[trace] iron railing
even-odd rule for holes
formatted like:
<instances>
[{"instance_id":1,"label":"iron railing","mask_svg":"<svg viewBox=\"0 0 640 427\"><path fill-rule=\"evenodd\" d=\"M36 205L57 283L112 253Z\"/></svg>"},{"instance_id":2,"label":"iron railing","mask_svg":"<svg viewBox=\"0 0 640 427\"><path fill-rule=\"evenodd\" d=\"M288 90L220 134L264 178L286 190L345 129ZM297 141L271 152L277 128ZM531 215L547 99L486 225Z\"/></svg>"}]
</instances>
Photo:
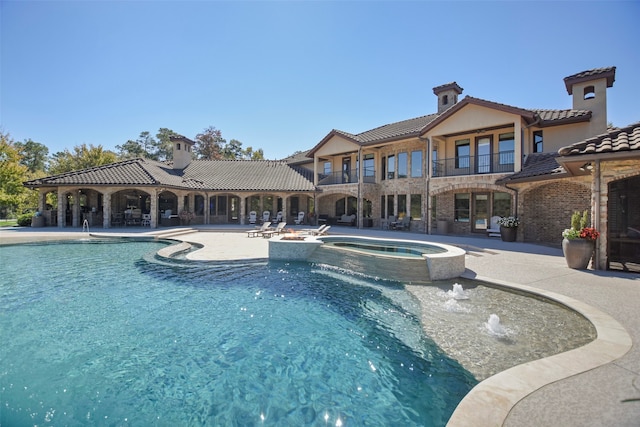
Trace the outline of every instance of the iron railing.
<instances>
[{"instance_id":1,"label":"iron railing","mask_svg":"<svg viewBox=\"0 0 640 427\"><path fill-rule=\"evenodd\" d=\"M358 173L357 169L353 169L348 171L338 171L327 174L319 174L318 184L321 185L352 184L358 184ZM365 170L364 173L364 177L363 182L368 183L375 183L375 170Z\"/></svg>"},{"instance_id":2,"label":"iron railing","mask_svg":"<svg viewBox=\"0 0 640 427\"><path fill-rule=\"evenodd\" d=\"M439 177L467 175L493 173L506 173L514 171L514 151L505 151L490 155L462 156L440 160L433 162L433 177Z\"/></svg>"}]
</instances>

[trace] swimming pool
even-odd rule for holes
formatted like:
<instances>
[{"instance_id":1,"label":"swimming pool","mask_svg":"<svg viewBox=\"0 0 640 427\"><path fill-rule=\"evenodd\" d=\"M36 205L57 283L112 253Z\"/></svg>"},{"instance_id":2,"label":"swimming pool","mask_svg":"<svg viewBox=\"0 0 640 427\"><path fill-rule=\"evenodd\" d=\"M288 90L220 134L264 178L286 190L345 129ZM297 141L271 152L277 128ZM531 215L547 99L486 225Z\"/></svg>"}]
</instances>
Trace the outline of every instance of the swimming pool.
<instances>
[{"instance_id":1,"label":"swimming pool","mask_svg":"<svg viewBox=\"0 0 640 427\"><path fill-rule=\"evenodd\" d=\"M0 338L3 343L3 361L0 377L1 425L277 425L444 425L461 399L478 381L444 353L422 331L418 304L399 283L375 280L304 263L289 264L281 262L235 264L166 262L153 256L165 244L156 242L103 242L87 241L0 247L2 266L0 316Z\"/></svg>"}]
</instances>

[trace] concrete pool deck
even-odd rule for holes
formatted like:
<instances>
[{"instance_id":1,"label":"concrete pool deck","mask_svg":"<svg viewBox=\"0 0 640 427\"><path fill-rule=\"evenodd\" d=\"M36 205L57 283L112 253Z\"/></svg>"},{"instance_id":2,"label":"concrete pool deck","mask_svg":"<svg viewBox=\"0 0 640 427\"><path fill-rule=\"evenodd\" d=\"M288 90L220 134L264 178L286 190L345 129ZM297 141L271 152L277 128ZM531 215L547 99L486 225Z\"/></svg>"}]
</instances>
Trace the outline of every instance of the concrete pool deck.
<instances>
[{"instance_id":1,"label":"concrete pool deck","mask_svg":"<svg viewBox=\"0 0 640 427\"><path fill-rule=\"evenodd\" d=\"M598 341L571 352L516 367L520 372L505 371L479 384L465 399L450 421L450 425L497 426L640 426L640 274L607 271L573 270L567 267L560 249L531 244L503 242L495 238L442 235L428 235L405 232L344 227L333 227L330 234L348 234L364 236L410 239L455 245L467 251L465 276L500 284L529 287L571 303L598 325ZM159 235L189 242L202 244L203 248L188 255L192 259L222 260L267 259L268 239L248 238L246 231L252 228L237 226L202 226L195 230L152 230L139 228L96 230L95 234L145 236L152 238ZM78 238L88 236L76 229L28 228L0 228L0 244Z\"/></svg>"}]
</instances>

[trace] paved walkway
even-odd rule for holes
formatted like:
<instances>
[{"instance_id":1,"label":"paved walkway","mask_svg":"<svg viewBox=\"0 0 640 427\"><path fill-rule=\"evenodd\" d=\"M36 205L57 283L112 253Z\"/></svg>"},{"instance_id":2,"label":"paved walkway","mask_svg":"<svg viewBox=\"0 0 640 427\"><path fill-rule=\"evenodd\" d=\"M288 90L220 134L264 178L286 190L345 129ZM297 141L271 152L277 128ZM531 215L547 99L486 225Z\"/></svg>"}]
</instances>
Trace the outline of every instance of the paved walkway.
<instances>
[{"instance_id":1,"label":"paved walkway","mask_svg":"<svg viewBox=\"0 0 640 427\"><path fill-rule=\"evenodd\" d=\"M450 425L496 426L501 424L507 426L640 426L640 307L640 274L568 269L560 249L524 243L507 243L495 238L428 235L401 232L333 227L330 234L350 234L434 241L459 246L469 251L466 260L467 276L500 283L534 288L547 295L556 296L573 304L599 324L598 341L553 359L522 365L511 375L509 370L490 378L482 383L467 396L452 418ZM226 259L267 258L269 241L261 238L248 238L246 232L238 232L238 227L202 227L201 231L175 235L175 239L204 244L203 249L189 255L195 259ZM0 244L38 240L56 240L87 235L78 231L43 229L0 229ZM156 235L168 230L121 229L96 231L111 234L126 233ZM510 397L516 396L533 384L534 389L511 401Z\"/></svg>"}]
</instances>

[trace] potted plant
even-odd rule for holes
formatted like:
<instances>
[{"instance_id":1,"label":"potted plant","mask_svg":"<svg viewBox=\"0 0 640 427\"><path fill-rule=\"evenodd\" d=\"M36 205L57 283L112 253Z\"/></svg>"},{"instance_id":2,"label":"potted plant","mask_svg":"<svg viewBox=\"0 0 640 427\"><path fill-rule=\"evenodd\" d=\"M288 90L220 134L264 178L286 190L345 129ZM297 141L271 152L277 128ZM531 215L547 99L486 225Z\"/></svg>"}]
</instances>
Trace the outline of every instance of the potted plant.
<instances>
[{"instance_id":1,"label":"potted plant","mask_svg":"<svg viewBox=\"0 0 640 427\"><path fill-rule=\"evenodd\" d=\"M195 216L193 213L185 209L186 210L182 210L179 214L179 217L183 225L189 225L191 221Z\"/></svg>"},{"instance_id":2,"label":"potted plant","mask_svg":"<svg viewBox=\"0 0 640 427\"><path fill-rule=\"evenodd\" d=\"M502 240L508 242L512 242L516 240L517 234L517 228L520 224L519 218L512 216L502 217L497 221L500 226L500 232Z\"/></svg>"},{"instance_id":3,"label":"potted plant","mask_svg":"<svg viewBox=\"0 0 640 427\"><path fill-rule=\"evenodd\" d=\"M592 258L595 247L595 242L599 236L599 232L594 227L587 227L588 219L588 209L581 214L578 210L573 213L571 219L571 228L564 230L562 234L563 238L562 246L565 259L569 268L580 269L586 269L589 263Z\"/></svg>"}]
</instances>

